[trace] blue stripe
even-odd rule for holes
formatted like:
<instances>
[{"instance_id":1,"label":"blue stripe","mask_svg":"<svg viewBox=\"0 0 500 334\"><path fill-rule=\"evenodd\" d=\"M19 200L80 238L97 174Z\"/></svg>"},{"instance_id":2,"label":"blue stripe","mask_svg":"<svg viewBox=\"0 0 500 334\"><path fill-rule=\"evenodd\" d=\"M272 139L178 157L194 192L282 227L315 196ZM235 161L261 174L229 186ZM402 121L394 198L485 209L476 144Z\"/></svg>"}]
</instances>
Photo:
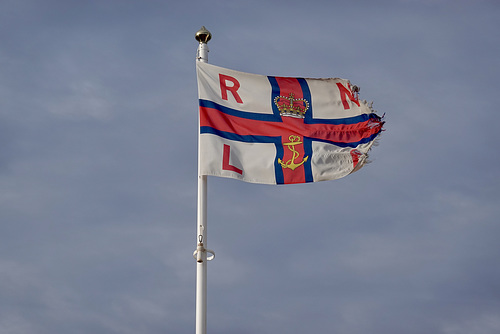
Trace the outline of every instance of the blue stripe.
<instances>
[{"instance_id":1,"label":"blue stripe","mask_svg":"<svg viewBox=\"0 0 500 334\"><path fill-rule=\"evenodd\" d=\"M280 137L280 142L276 144L276 148L277 152L274 163L275 171L275 175L276 183L279 184L284 184L284 180L283 169L281 165L280 165L278 161L278 157L283 157L284 155L284 148L281 142L281 138Z\"/></svg>"},{"instance_id":2,"label":"blue stripe","mask_svg":"<svg viewBox=\"0 0 500 334\"><path fill-rule=\"evenodd\" d=\"M281 136L265 136L245 135L241 135L229 132L218 130L212 127L206 126L202 126L200 129L200 134L207 133L212 134L231 140L249 143L277 143L281 145Z\"/></svg>"},{"instance_id":3,"label":"blue stripe","mask_svg":"<svg viewBox=\"0 0 500 334\"><path fill-rule=\"evenodd\" d=\"M281 118L280 113L275 103L274 102L276 97L280 95L280 88L275 77L268 76L268 79L271 85L272 89L271 101L270 102L272 106L273 114Z\"/></svg>"},{"instance_id":4,"label":"blue stripe","mask_svg":"<svg viewBox=\"0 0 500 334\"><path fill-rule=\"evenodd\" d=\"M249 119L261 121L272 122L282 122L279 112L276 114L267 114L248 112L238 110L226 107L216 103L212 101L200 99L199 102L199 106L202 107L215 109L225 114L245 119ZM274 107L273 110L274 113Z\"/></svg>"},{"instance_id":5,"label":"blue stripe","mask_svg":"<svg viewBox=\"0 0 500 334\"><path fill-rule=\"evenodd\" d=\"M325 119L313 118L309 115L307 113L304 122L307 124L321 124L342 125L346 125L359 123L368 121L370 119L375 119L380 120L379 116L373 113L368 114L362 114L357 116L345 118L337 119Z\"/></svg>"},{"instance_id":6,"label":"blue stripe","mask_svg":"<svg viewBox=\"0 0 500 334\"><path fill-rule=\"evenodd\" d=\"M312 119L313 112L312 107L312 99L309 87L306 80L302 78L297 78L298 81L301 87L303 95L303 98L309 103L309 107L307 111L304 119L304 123L307 124L313 124Z\"/></svg>"},{"instance_id":7,"label":"blue stripe","mask_svg":"<svg viewBox=\"0 0 500 334\"><path fill-rule=\"evenodd\" d=\"M308 182L314 182L312 172L312 153L313 155L312 146L312 141L310 138L304 137L303 142L304 152L304 156L308 156L308 161L307 161L303 164L304 168L305 176L305 181Z\"/></svg>"}]
</instances>

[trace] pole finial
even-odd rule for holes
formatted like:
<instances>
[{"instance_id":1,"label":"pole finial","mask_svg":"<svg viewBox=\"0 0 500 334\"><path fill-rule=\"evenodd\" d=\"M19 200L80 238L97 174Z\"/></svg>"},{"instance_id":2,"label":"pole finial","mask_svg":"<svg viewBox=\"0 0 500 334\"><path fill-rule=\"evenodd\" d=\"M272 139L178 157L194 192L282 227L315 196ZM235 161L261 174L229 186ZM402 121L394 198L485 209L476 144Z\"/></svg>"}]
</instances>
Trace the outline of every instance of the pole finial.
<instances>
[{"instance_id":1,"label":"pole finial","mask_svg":"<svg viewBox=\"0 0 500 334\"><path fill-rule=\"evenodd\" d=\"M200 43L209 43L207 42L211 39L212 35L205 27L206 26L202 26L200 30L196 32L195 39Z\"/></svg>"}]
</instances>

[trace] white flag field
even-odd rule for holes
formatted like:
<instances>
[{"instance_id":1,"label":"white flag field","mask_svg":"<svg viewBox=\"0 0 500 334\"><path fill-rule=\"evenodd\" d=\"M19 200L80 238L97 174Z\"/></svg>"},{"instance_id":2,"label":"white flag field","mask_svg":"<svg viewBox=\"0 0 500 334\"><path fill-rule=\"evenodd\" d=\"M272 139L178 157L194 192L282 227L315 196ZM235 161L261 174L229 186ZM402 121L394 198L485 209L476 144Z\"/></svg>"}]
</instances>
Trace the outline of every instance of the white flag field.
<instances>
[{"instance_id":1,"label":"white flag field","mask_svg":"<svg viewBox=\"0 0 500 334\"><path fill-rule=\"evenodd\" d=\"M239 179L247 182L267 184L290 184L314 182L341 178L360 169L367 161L368 153L383 130L384 123L367 102L358 99L358 89L347 80L336 78L319 79L265 76L236 71L197 61L197 70L199 101L199 174Z\"/></svg>"}]
</instances>

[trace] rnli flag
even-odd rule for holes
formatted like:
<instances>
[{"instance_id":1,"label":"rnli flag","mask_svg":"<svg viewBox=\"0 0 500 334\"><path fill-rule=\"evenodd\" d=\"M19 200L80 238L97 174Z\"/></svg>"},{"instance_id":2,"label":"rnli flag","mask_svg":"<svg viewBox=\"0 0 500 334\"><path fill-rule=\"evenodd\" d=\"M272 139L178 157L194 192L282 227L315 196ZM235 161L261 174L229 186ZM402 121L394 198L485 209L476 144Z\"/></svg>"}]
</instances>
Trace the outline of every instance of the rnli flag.
<instances>
[{"instance_id":1,"label":"rnli flag","mask_svg":"<svg viewBox=\"0 0 500 334\"><path fill-rule=\"evenodd\" d=\"M382 130L383 122L367 103L358 99L357 93L348 80L336 78L318 79L265 76L240 72L197 61L197 70L199 101L199 162L200 174L240 179L247 182L267 184L288 184L314 182L341 178L360 169L367 162L367 153Z\"/></svg>"}]
</instances>

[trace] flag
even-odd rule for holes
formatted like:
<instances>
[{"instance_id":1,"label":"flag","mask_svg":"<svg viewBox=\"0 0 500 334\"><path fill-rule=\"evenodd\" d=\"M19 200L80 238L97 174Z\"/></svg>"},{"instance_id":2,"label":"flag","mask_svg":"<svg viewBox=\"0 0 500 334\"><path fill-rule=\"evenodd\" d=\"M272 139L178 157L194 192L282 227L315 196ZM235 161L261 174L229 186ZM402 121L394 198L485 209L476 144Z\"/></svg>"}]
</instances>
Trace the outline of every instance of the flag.
<instances>
[{"instance_id":1,"label":"flag","mask_svg":"<svg viewBox=\"0 0 500 334\"><path fill-rule=\"evenodd\" d=\"M383 121L366 102L358 99L357 92L348 80L336 78L318 79L266 76L236 71L197 61L199 105L199 174L239 179L247 182L267 184L293 184L338 179L360 169L367 162L367 153L382 130Z\"/></svg>"}]
</instances>

